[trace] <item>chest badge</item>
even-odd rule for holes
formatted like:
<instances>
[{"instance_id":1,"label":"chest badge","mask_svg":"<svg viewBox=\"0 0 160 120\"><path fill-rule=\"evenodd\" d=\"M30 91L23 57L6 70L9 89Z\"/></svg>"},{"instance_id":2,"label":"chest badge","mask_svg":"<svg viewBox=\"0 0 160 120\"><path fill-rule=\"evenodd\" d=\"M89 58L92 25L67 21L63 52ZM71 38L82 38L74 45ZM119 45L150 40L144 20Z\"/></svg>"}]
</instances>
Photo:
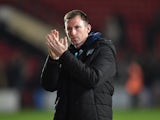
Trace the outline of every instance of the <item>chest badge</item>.
<instances>
[{"instance_id":1,"label":"chest badge","mask_svg":"<svg viewBox=\"0 0 160 120\"><path fill-rule=\"evenodd\" d=\"M86 52L86 56L91 55L94 51L94 49L91 49Z\"/></svg>"}]
</instances>

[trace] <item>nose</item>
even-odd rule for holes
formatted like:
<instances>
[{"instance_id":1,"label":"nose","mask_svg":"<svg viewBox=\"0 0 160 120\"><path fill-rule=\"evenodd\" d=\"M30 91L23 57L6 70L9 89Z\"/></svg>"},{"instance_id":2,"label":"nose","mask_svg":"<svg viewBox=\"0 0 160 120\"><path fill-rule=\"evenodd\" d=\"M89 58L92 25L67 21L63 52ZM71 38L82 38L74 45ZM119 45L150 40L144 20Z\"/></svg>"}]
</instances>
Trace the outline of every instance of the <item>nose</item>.
<instances>
[{"instance_id":1,"label":"nose","mask_svg":"<svg viewBox=\"0 0 160 120\"><path fill-rule=\"evenodd\" d=\"M76 30L74 29L73 28L70 32L71 35L75 35L76 34Z\"/></svg>"}]
</instances>

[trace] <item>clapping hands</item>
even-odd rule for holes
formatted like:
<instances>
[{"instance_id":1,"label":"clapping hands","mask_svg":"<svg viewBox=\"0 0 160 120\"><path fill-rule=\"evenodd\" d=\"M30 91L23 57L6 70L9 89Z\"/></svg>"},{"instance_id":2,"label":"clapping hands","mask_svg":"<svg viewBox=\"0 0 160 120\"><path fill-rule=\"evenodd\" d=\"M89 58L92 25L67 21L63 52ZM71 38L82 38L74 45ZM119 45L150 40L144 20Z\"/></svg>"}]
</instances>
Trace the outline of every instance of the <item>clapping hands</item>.
<instances>
[{"instance_id":1,"label":"clapping hands","mask_svg":"<svg viewBox=\"0 0 160 120\"><path fill-rule=\"evenodd\" d=\"M58 59L68 48L68 44L67 37L66 37L59 39L59 30L58 32L55 28L54 30L50 30L52 31L46 36L46 43L48 47L49 53L50 56L54 59Z\"/></svg>"}]
</instances>

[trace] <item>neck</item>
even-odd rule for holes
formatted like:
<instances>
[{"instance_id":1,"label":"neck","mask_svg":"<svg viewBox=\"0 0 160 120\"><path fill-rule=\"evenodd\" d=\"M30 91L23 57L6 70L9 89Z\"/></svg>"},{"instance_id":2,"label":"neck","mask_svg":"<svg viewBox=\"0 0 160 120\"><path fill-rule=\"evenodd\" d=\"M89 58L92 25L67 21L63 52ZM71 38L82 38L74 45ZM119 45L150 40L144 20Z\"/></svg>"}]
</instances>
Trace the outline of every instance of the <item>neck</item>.
<instances>
[{"instance_id":1,"label":"neck","mask_svg":"<svg viewBox=\"0 0 160 120\"><path fill-rule=\"evenodd\" d=\"M82 42L78 44L75 44L74 46L75 48L79 48L83 45L85 41Z\"/></svg>"}]
</instances>

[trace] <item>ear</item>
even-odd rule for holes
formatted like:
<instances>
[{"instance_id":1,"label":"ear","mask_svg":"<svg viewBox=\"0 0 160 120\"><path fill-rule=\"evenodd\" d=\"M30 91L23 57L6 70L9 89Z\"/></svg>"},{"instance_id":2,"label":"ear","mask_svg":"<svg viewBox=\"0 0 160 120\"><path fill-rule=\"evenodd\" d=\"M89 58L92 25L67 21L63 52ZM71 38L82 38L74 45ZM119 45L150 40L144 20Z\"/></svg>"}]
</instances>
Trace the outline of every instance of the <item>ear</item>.
<instances>
[{"instance_id":1,"label":"ear","mask_svg":"<svg viewBox=\"0 0 160 120\"><path fill-rule=\"evenodd\" d=\"M92 28L90 24L89 25L88 23L87 28L88 33L90 33L91 29Z\"/></svg>"}]
</instances>

